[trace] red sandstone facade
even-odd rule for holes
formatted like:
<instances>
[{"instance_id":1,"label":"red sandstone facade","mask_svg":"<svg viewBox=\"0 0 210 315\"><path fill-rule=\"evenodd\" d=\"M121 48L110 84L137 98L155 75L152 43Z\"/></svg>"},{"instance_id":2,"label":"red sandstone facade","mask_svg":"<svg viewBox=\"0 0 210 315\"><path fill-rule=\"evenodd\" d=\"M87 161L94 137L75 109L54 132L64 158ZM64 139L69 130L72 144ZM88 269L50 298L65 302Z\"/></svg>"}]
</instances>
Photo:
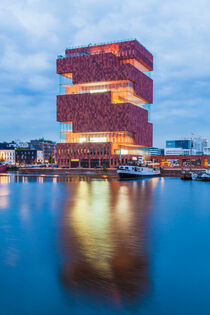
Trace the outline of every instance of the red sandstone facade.
<instances>
[{"instance_id":1,"label":"red sandstone facade","mask_svg":"<svg viewBox=\"0 0 210 315\"><path fill-rule=\"evenodd\" d=\"M59 166L78 167L94 167L98 165L105 165L109 167L113 167L141 154L144 148L152 146L153 127L148 120L148 106L153 100L153 80L146 74L153 70L153 56L140 44L136 40L116 43L83 47L83 48L66 49L65 56L59 56L57 60L57 72L60 76L60 93L57 97L57 119L61 124L61 139L57 146L57 161Z\"/></svg>"}]
</instances>

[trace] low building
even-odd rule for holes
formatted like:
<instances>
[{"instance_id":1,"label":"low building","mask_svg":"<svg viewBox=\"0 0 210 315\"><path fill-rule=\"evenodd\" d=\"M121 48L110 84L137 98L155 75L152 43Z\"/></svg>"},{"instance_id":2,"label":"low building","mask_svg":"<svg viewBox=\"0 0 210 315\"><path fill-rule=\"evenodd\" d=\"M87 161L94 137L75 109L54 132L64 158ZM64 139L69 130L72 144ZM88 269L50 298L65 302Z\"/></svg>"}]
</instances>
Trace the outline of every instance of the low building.
<instances>
[{"instance_id":1,"label":"low building","mask_svg":"<svg viewBox=\"0 0 210 315\"><path fill-rule=\"evenodd\" d=\"M25 142L20 140L17 140L13 141L9 144L12 146L13 146L18 149L19 148L25 148L23 149L29 148L29 146L28 142Z\"/></svg>"},{"instance_id":2,"label":"low building","mask_svg":"<svg viewBox=\"0 0 210 315\"><path fill-rule=\"evenodd\" d=\"M42 147L44 159L45 162L47 162L51 163L55 161L56 145L56 143L52 141L48 141L48 142L43 143Z\"/></svg>"},{"instance_id":3,"label":"low building","mask_svg":"<svg viewBox=\"0 0 210 315\"><path fill-rule=\"evenodd\" d=\"M16 163L20 165L23 164L36 164L37 162L37 150L25 149L17 149L16 152Z\"/></svg>"},{"instance_id":4,"label":"low building","mask_svg":"<svg viewBox=\"0 0 210 315\"><path fill-rule=\"evenodd\" d=\"M207 139L201 138L202 137L197 137L193 136L195 137L181 138L183 139L166 140L164 152L164 155L200 155L204 154L204 148L207 147L207 143L208 143Z\"/></svg>"},{"instance_id":5,"label":"low building","mask_svg":"<svg viewBox=\"0 0 210 315\"><path fill-rule=\"evenodd\" d=\"M31 140L29 143L29 145L30 149L41 150L43 151L43 154L44 162L53 162L55 159L56 146L56 142L54 142L50 140L46 140L43 138L39 139Z\"/></svg>"},{"instance_id":6,"label":"low building","mask_svg":"<svg viewBox=\"0 0 210 315\"><path fill-rule=\"evenodd\" d=\"M0 161L7 162L5 163L15 164L15 150L13 149L1 149L0 152Z\"/></svg>"}]
</instances>

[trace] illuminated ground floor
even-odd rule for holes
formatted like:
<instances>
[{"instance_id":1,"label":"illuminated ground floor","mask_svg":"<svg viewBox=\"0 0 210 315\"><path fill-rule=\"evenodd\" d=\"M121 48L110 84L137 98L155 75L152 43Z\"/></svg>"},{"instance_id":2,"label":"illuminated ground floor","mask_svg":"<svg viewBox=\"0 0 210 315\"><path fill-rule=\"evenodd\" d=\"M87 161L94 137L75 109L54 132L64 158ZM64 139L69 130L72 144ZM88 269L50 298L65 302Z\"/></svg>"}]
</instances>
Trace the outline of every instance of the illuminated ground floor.
<instances>
[{"instance_id":1,"label":"illuminated ground floor","mask_svg":"<svg viewBox=\"0 0 210 315\"><path fill-rule=\"evenodd\" d=\"M105 166L107 168L113 168L119 165L126 163L127 161L136 160L140 156L148 157L148 150L145 148L133 145L122 145L107 142L103 143L57 143L57 163L59 167L65 167L74 168L78 167L87 168L93 168L101 166Z\"/></svg>"},{"instance_id":2,"label":"illuminated ground floor","mask_svg":"<svg viewBox=\"0 0 210 315\"><path fill-rule=\"evenodd\" d=\"M151 160L156 163L159 163L161 168L172 168L176 169L185 168L192 168L196 169L209 168L210 166L210 155L200 155L202 156L196 155L190 155L192 156L186 155L170 155L172 156L166 155L160 155L158 156L153 156L152 155Z\"/></svg>"}]
</instances>

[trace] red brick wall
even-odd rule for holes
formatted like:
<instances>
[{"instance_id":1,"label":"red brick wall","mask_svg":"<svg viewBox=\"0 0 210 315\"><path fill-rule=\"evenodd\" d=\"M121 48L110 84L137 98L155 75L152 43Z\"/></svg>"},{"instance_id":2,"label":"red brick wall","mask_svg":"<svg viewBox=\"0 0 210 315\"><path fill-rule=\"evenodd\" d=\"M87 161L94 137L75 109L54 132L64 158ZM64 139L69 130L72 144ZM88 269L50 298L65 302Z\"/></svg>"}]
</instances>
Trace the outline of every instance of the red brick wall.
<instances>
[{"instance_id":1,"label":"red brick wall","mask_svg":"<svg viewBox=\"0 0 210 315\"><path fill-rule=\"evenodd\" d=\"M121 59L126 58L136 58L142 62L151 70L153 70L153 57L151 53L143 46L136 40L132 40L130 41L120 42L111 44L99 45L85 47L73 49L66 49L65 53L67 54L81 52L90 52L99 49L113 48L113 50L117 50Z\"/></svg>"},{"instance_id":2,"label":"red brick wall","mask_svg":"<svg viewBox=\"0 0 210 315\"><path fill-rule=\"evenodd\" d=\"M101 52L96 54L81 56L68 57L57 60L57 73L61 74L68 73L72 73L72 78L73 84L110 81L127 80L133 81L135 92L138 96L144 99L149 103L153 103L153 81L147 76L132 65L128 63L120 63L121 59L135 58L142 62L148 69L152 70L153 66L153 55L135 40L133 41L121 42L110 44L86 47L74 49L66 49L66 54L82 52L90 52L94 53L97 49L104 49L105 53ZM111 92L104 93L69 95L63 95L57 96L57 120L63 122L72 122L73 126L73 132L92 132L129 131L134 133L135 139L135 144L149 147L152 146L153 129L152 124L148 122L148 111L129 103L125 103L111 104ZM107 50L113 51L108 53Z\"/></svg>"},{"instance_id":3,"label":"red brick wall","mask_svg":"<svg viewBox=\"0 0 210 315\"><path fill-rule=\"evenodd\" d=\"M74 84L94 82L112 81L119 80L129 80L135 83L135 91L138 96L144 99L149 103L153 103L153 80L130 64L120 64L119 58L111 53L103 54L85 56L80 56L72 58L57 59L57 73L61 74L66 73L73 73L72 79Z\"/></svg>"},{"instance_id":4,"label":"red brick wall","mask_svg":"<svg viewBox=\"0 0 210 315\"><path fill-rule=\"evenodd\" d=\"M129 103L125 103L111 104L111 92L106 93L66 95L57 96L57 120L63 122L72 122L73 126L73 132L95 132L118 131L127 131L134 132L136 144L146 146L152 146L153 138L152 140L153 131L152 124L148 122L148 111Z\"/></svg>"}]
</instances>

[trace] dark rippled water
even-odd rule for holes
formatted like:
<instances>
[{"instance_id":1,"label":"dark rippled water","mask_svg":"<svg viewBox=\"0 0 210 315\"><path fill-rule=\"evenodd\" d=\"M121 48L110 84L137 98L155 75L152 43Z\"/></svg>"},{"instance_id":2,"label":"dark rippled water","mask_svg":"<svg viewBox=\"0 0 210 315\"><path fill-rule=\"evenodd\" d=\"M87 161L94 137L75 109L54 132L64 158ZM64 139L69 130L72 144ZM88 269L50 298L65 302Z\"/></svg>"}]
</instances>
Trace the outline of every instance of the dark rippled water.
<instances>
[{"instance_id":1,"label":"dark rippled water","mask_svg":"<svg viewBox=\"0 0 210 315\"><path fill-rule=\"evenodd\" d=\"M177 178L157 178L134 181L118 181L117 179L81 177L62 178L58 177L44 177L0 176L0 314L82 314L86 315L107 314L210 314L210 183L194 182L184 182Z\"/></svg>"}]
</instances>

